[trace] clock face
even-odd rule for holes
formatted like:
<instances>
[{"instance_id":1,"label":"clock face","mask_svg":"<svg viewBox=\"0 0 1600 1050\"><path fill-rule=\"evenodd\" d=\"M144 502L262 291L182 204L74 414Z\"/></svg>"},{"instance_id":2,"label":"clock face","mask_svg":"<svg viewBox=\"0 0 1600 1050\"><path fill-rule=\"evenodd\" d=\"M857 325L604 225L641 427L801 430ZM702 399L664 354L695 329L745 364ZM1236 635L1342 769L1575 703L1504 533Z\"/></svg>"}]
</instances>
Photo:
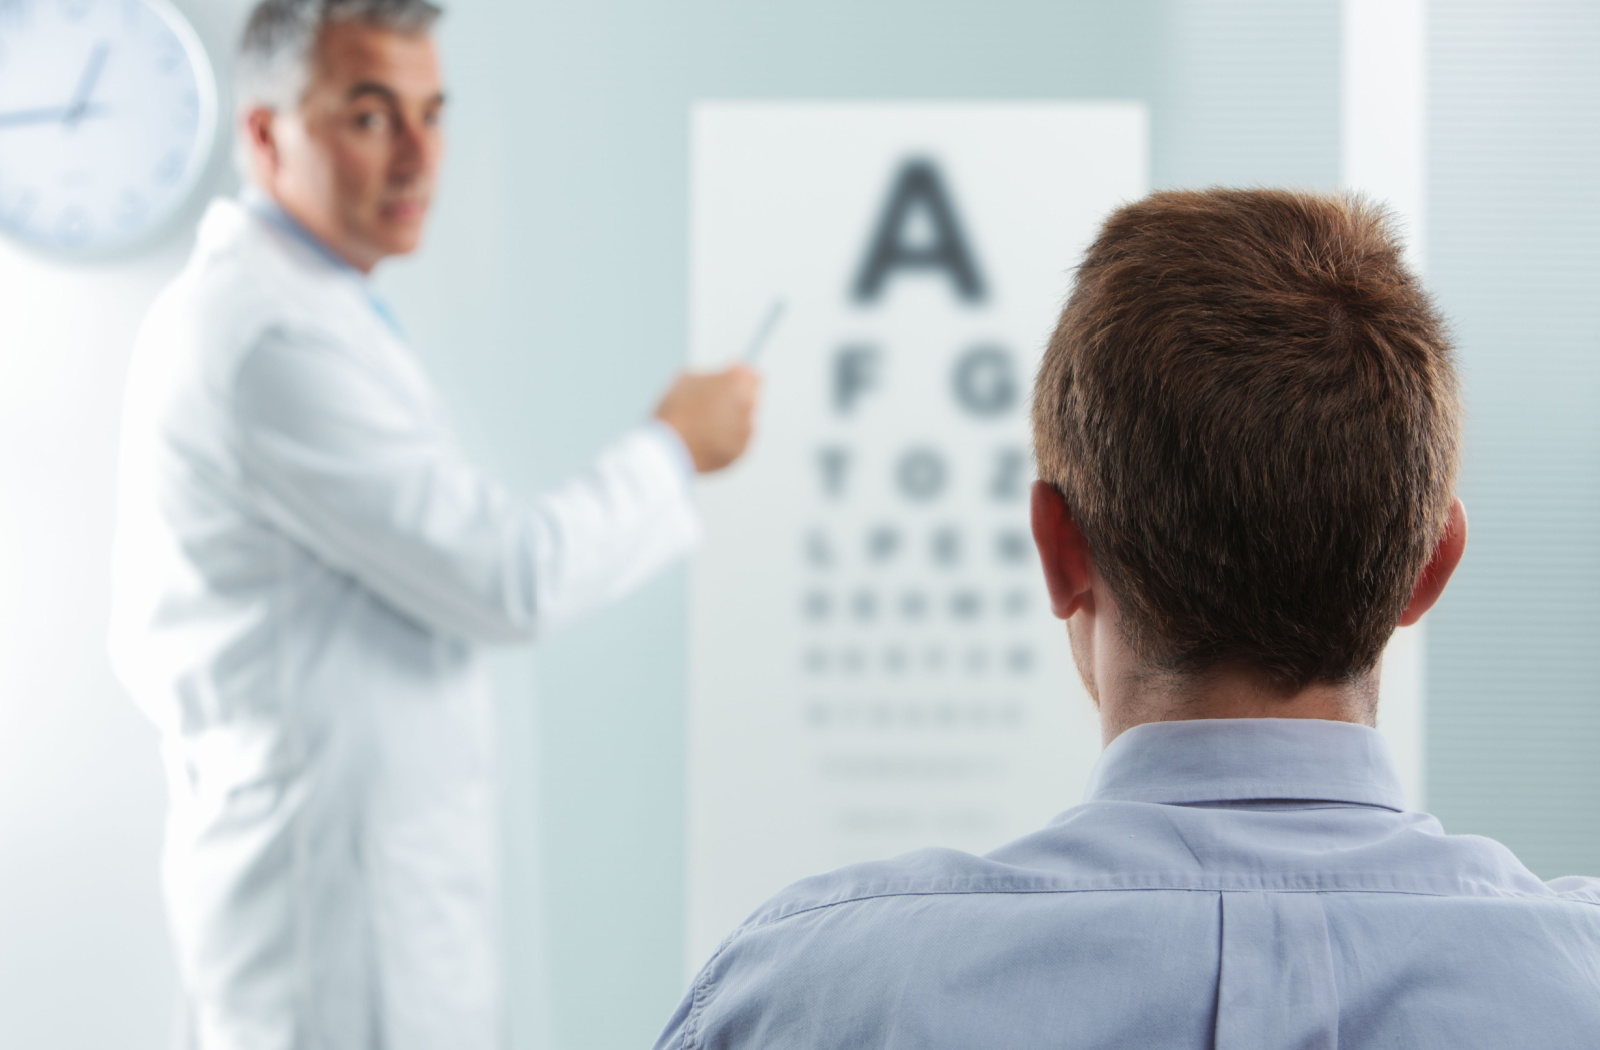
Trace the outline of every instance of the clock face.
<instances>
[{"instance_id":1,"label":"clock face","mask_svg":"<svg viewBox=\"0 0 1600 1050\"><path fill-rule=\"evenodd\" d=\"M191 26L164 0L0 0L0 234L42 250L74 255L96 254L129 245L150 235L180 208L206 165L215 131L217 90L210 64Z\"/></svg>"}]
</instances>

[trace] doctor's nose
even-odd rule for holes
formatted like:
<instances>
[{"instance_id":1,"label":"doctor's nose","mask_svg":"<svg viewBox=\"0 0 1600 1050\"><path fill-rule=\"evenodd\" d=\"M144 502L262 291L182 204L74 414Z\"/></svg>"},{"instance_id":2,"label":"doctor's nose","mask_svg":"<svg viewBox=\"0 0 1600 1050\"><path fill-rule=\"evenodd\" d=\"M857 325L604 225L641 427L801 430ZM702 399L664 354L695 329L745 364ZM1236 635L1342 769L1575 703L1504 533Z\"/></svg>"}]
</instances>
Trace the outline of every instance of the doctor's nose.
<instances>
[{"instance_id":1,"label":"doctor's nose","mask_svg":"<svg viewBox=\"0 0 1600 1050\"><path fill-rule=\"evenodd\" d=\"M415 122L407 121L400 124L395 132L388 172L390 184L403 185L429 178L437 167L442 151L442 142L438 130Z\"/></svg>"}]
</instances>

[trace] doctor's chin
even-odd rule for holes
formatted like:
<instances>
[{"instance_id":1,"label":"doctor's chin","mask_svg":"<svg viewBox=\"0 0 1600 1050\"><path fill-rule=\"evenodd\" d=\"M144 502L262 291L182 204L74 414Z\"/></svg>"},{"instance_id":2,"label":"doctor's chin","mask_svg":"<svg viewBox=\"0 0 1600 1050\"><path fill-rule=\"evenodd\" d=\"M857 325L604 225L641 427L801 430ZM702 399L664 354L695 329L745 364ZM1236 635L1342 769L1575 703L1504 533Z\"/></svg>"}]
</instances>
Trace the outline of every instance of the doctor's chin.
<instances>
[{"instance_id":1,"label":"doctor's chin","mask_svg":"<svg viewBox=\"0 0 1600 1050\"><path fill-rule=\"evenodd\" d=\"M1600 154L1600 10L1576 1L1307 0L1301 4L1056 0L788 4L379 0L0 0L0 686L0 1046L210 1050L509 1050L922 1047L1591 1049L1600 1045L1600 704L1594 646L1600 433L1589 405L1600 266Z\"/></svg>"}]
</instances>

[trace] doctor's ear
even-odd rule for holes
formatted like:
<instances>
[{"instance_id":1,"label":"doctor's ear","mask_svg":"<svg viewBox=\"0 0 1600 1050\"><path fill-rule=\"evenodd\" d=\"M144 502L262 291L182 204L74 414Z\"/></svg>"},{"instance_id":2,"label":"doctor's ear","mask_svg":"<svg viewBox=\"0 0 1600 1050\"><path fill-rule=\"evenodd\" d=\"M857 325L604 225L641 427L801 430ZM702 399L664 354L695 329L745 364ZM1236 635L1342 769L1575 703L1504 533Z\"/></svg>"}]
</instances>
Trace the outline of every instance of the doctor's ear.
<instances>
[{"instance_id":1,"label":"doctor's ear","mask_svg":"<svg viewBox=\"0 0 1600 1050\"><path fill-rule=\"evenodd\" d=\"M1050 599L1052 614L1065 621L1081 609L1093 609L1090 566L1091 559L1088 541L1078 526L1063 496L1053 485L1043 481L1035 481L1031 501L1031 525Z\"/></svg>"},{"instance_id":2,"label":"doctor's ear","mask_svg":"<svg viewBox=\"0 0 1600 1050\"><path fill-rule=\"evenodd\" d=\"M274 124L276 113L265 107L255 107L246 112L241 122L241 133L244 139L252 170L259 180L262 175L269 175L276 172L279 161Z\"/></svg>"}]
</instances>

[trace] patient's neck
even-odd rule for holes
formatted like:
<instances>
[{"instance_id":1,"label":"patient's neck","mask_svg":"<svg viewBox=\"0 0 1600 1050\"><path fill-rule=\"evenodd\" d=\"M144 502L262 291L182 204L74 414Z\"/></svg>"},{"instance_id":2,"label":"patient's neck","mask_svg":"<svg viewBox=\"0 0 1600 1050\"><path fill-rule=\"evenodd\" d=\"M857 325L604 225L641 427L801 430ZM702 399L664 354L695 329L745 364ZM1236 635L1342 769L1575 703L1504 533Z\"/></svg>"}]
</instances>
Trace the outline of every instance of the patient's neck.
<instances>
[{"instance_id":1,"label":"patient's neck","mask_svg":"<svg viewBox=\"0 0 1600 1050\"><path fill-rule=\"evenodd\" d=\"M1114 683L1101 683L1098 694L1104 745L1134 726L1150 722L1234 718L1303 718L1353 722L1373 727L1376 716L1378 669L1350 682L1318 682L1298 690L1280 684L1251 667L1221 666L1200 674L1178 675L1168 673L1130 672Z\"/></svg>"}]
</instances>

